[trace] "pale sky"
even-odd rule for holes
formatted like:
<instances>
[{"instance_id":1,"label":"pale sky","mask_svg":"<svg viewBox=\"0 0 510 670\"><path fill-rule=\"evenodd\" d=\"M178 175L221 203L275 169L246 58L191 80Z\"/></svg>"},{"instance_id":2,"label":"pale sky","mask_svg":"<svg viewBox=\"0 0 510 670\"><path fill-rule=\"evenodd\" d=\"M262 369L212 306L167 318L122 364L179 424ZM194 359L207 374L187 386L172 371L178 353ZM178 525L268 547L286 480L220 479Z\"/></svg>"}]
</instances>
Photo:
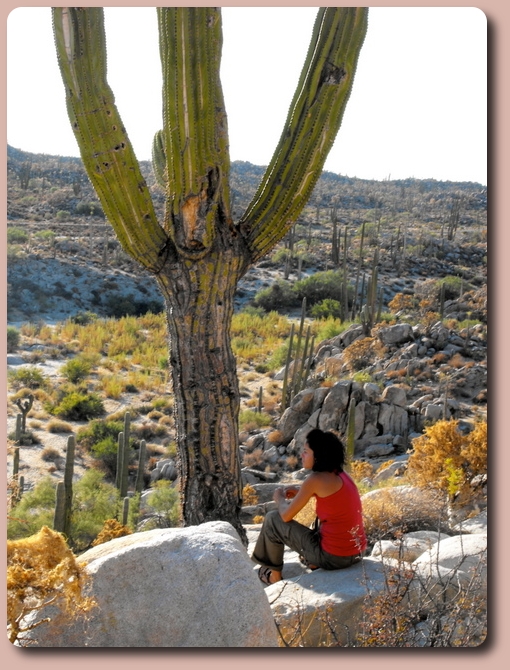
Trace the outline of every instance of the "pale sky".
<instances>
[{"instance_id":1,"label":"pale sky","mask_svg":"<svg viewBox=\"0 0 510 670\"><path fill-rule=\"evenodd\" d=\"M369 26L343 123L324 168L337 174L375 180L413 178L487 183L487 21L482 11L472 7L372 7L369 11ZM317 7L223 7L224 42L221 74L228 117L231 159L267 166L278 142L309 43ZM12 146L29 152L68 156L80 155L66 114L64 92L56 60L49 8L25 7L12 10L7 23L7 142ZM105 8L108 60L108 79L138 160L150 160L153 134L161 127L161 69L159 59L156 12L153 7Z\"/></svg>"}]
</instances>

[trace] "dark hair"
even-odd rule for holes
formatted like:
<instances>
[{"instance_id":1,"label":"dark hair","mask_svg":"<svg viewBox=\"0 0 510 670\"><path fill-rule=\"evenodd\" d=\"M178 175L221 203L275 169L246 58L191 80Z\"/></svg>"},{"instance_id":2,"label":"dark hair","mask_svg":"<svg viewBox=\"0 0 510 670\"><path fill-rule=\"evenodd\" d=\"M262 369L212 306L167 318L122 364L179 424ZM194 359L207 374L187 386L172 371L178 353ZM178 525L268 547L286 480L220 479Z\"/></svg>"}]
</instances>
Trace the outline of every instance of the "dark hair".
<instances>
[{"instance_id":1,"label":"dark hair","mask_svg":"<svg viewBox=\"0 0 510 670\"><path fill-rule=\"evenodd\" d=\"M319 429L313 429L306 435L306 440L314 455L314 463L312 470L317 472L321 472L325 471L338 473L343 471L345 462L345 449L343 444L337 436L331 432L325 432Z\"/></svg>"}]
</instances>

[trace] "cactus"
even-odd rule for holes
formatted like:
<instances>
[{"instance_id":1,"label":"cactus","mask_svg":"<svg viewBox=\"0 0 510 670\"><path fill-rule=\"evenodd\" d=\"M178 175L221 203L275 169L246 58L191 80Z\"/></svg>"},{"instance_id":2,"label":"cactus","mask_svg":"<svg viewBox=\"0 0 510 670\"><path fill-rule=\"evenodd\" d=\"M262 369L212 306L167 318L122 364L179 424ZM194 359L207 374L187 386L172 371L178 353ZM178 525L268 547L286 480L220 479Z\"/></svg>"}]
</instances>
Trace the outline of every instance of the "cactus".
<instances>
[{"instance_id":1,"label":"cactus","mask_svg":"<svg viewBox=\"0 0 510 670\"><path fill-rule=\"evenodd\" d=\"M365 232L365 222L363 222L361 229L361 234L358 265L356 276L353 303L351 317L353 321L356 317L357 310L358 296L359 279L362 268L363 260L363 248ZM361 290L361 296L363 296L364 289L364 285L362 285Z\"/></svg>"},{"instance_id":2,"label":"cactus","mask_svg":"<svg viewBox=\"0 0 510 670\"><path fill-rule=\"evenodd\" d=\"M56 492L55 507L53 523L53 529L58 532L63 533L65 524L65 485L63 481L58 481L56 488Z\"/></svg>"},{"instance_id":3,"label":"cactus","mask_svg":"<svg viewBox=\"0 0 510 670\"><path fill-rule=\"evenodd\" d=\"M128 496L123 497L122 516L122 525L127 526L128 522L129 508L129 504L130 500Z\"/></svg>"},{"instance_id":4,"label":"cactus","mask_svg":"<svg viewBox=\"0 0 510 670\"><path fill-rule=\"evenodd\" d=\"M258 400L258 413L261 413L262 411L263 391L263 387L261 386L259 387Z\"/></svg>"},{"instance_id":5,"label":"cactus","mask_svg":"<svg viewBox=\"0 0 510 670\"><path fill-rule=\"evenodd\" d=\"M290 388L291 394L289 399L290 401L295 394L296 384L299 375L298 370L298 363L300 355L301 349L301 343L304 325L305 316L306 312L306 298L303 298L302 303L301 316L297 339L296 353L294 359L293 371L292 376L292 380Z\"/></svg>"},{"instance_id":6,"label":"cactus","mask_svg":"<svg viewBox=\"0 0 510 670\"><path fill-rule=\"evenodd\" d=\"M116 486L119 490L120 496L122 499L127 494L128 486L128 474L130 443L130 424L131 420L129 412L126 412L124 418L124 430L118 434L117 464L116 481Z\"/></svg>"},{"instance_id":7,"label":"cactus","mask_svg":"<svg viewBox=\"0 0 510 670\"><path fill-rule=\"evenodd\" d=\"M281 410L282 414L284 412L287 406L287 396L288 382L290 363L292 359L292 350L294 335L294 322L291 325L291 330L289 338L289 347L287 353L286 362L284 370L284 375L282 391Z\"/></svg>"},{"instance_id":8,"label":"cactus","mask_svg":"<svg viewBox=\"0 0 510 670\"><path fill-rule=\"evenodd\" d=\"M230 342L230 326L237 283L250 267L275 247L295 223L312 192L340 126L351 91L359 55L367 29L368 8L334 7L319 8L306 58L278 145L250 205L237 221L233 221L229 196L229 166L227 120L219 74L222 42L221 9L208 7L157 7L163 82L163 126L154 139L155 172L163 184L166 201L164 218L160 221L107 80L106 45L102 7L53 7L52 12L58 63L64 84L68 114L89 179L124 250L155 276L165 299L175 398L183 519L186 526L219 519L231 522L246 542L246 532L240 521L242 486L238 442L239 389L235 361Z\"/></svg>"},{"instance_id":9,"label":"cactus","mask_svg":"<svg viewBox=\"0 0 510 670\"><path fill-rule=\"evenodd\" d=\"M74 470L75 448L76 444L74 434L68 437L67 443L66 458L64 476L65 501L64 504L65 508L64 515L64 524L63 531L66 537L70 537L73 493L73 476Z\"/></svg>"},{"instance_id":10,"label":"cactus","mask_svg":"<svg viewBox=\"0 0 510 670\"><path fill-rule=\"evenodd\" d=\"M20 454L20 450L19 446L14 448L13 461L13 478L17 479L18 478L19 468Z\"/></svg>"},{"instance_id":11,"label":"cactus","mask_svg":"<svg viewBox=\"0 0 510 670\"><path fill-rule=\"evenodd\" d=\"M355 409L356 405L355 400L352 396L349 403L348 412L348 423L346 433L346 463L348 469L354 458L355 438Z\"/></svg>"},{"instance_id":12,"label":"cactus","mask_svg":"<svg viewBox=\"0 0 510 670\"><path fill-rule=\"evenodd\" d=\"M348 237L348 230L347 225L344 228L344 237L343 260L343 288L342 293L343 297L342 304L342 319L343 321L347 320L348 316L348 297L347 276L348 272L347 261Z\"/></svg>"},{"instance_id":13,"label":"cactus","mask_svg":"<svg viewBox=\"0 0 510 670\"><path fill-rule=\"evenodd\" d=\"M26 418L31 409L33 405L34 397L31 393L24 400L20 398L16 399L15 403L21 411L21 425L20 429L22 434L26 432Z\"/></svg>"},{"instance_id":14,"label":"cactus","mask_svg":"<svg viewBox=\"0 0 510 670\"><path fill-rule=\"evenodd\" d=\"M117 454L116 477L115 484L116 488L120 490L121 484L121 474L123 471L123 461L124 451L123 447L124 443L124 437L123 432L118 433L117 450Z\"/></svg>"},{"instance_id":15,"label":"cactus","mask_svg":"<svg viewBox=\"0 0 510 670\"><path fill-rule=\"evenodd\" d=\"M20 476L19 477L18 484L16 498L16 504L20 501L24 491L24 476L22 475Z\"/></svg>"},{"instance_id":16,"label":"cactus","mask_svg":"<svg viewBox=\"0 0 510 670\"><path fill-rule=\"evenodd\" d=\"M141 493L143 489L144 481L143 477L144 475L145 462L146 452L146 442L142 439L140 442L139 456L139 460L137 476L135 486L135 490L137 493Z\"/></svg>"}]
</instances>

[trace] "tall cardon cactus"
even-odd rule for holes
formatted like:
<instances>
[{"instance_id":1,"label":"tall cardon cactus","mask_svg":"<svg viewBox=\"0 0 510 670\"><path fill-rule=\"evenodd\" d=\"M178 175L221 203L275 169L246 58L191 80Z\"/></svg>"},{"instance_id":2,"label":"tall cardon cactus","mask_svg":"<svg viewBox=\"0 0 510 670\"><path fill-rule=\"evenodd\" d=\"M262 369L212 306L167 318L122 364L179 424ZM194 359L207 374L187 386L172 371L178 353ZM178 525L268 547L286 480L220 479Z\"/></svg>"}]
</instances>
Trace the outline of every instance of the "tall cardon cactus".
<instances>
[{"instance_id":1,"label":"tall cardon cactus","mask_svg":"<svg viewBox=\"0 0 510 670\"><path fill-rule=\"evenodd\" d=\"M238 221L232 218L229 185L229 158L227 120L219 74L222 43L221 8L194 7L157 7L163 82L163 123L153 142L153 168L166 193L164 220L159 220L107 80L106 45L102 8L56 8L52 10L58 60L65 88L68 113L87 173L124 250L155 275L166 304L180 468L181 502L185 526L218 519L231 522L246 541L239 517L243 498L238 447L239 393L235 361L229 340L234 296L239 280L252 265L272 249L292 227L311 194L339 128L353 82L358 56L366 33L368 8L319 8L307 55L277 148L250 205ZM263 128L249 127L247 133L265 132Z\"/></svg>"}]
</instances>

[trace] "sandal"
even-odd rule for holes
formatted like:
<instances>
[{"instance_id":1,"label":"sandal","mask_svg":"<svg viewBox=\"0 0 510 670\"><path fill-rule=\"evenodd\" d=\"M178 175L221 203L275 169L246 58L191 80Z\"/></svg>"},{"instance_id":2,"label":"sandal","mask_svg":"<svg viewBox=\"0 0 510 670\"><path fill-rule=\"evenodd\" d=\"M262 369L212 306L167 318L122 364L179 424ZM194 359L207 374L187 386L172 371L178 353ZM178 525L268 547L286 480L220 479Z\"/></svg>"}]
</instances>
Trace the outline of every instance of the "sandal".
<instances>
[{"instance_id":1,"label":"sandal","mask_svg":"<svg viewBox=\"0 0 510 670\"><path fill-rule=\"evenodd\" d=\"M270 579L272 572L272 568L261 566L258 571L258 576L261 581L266 585L270 585L271 583Z\"/></svg>"}]
</instances>

